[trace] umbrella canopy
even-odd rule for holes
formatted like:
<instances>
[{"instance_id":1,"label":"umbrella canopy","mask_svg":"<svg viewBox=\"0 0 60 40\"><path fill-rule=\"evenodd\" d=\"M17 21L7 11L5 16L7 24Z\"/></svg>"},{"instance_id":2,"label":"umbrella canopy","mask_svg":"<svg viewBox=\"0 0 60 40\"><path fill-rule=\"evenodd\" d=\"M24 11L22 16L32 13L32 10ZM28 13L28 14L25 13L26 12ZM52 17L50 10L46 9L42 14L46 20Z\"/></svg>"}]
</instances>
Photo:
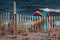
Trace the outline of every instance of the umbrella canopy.
<instances>
[{"instance_id":1,"label":"umbrella canopy","mask_svg":"<svg viewBox=\"0 0 60 40\"><path fill-rule=\"evenodd\" d=\"M53 28L53 23L52 25L53 20L54 19L50 16L48 16L48 13L44 11L35 11L33 15L34 16L40 16L40 20L39 18L36 22L36 24L41 23L41 24L39 25L44 24L43 26L44 30L49 30ZM47 21L47 19L52 20L52 21ZM43 17L47 18L46 20L45 18L45 21ZM43 23L40 22L45 22ZM36 19L36 18L35 17L35 19Z\"/></svg>"},{"instance_id":2,"label":"umbrella canopy","mask_svg":"<svg viewBox=\"0 0 60 40\"><path fill-rule=\"evenodd\" d=\"M34 16L48 16L48 13L44 11L35 11L33 15Z\"/></svg>"}]
</instances>

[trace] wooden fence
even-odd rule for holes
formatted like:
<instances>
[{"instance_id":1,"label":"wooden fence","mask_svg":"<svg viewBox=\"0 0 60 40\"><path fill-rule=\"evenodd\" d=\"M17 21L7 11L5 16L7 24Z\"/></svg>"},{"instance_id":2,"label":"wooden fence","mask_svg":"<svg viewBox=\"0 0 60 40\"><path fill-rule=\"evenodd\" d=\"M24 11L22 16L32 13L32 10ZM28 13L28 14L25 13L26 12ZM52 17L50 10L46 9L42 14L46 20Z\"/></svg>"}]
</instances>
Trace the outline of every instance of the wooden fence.
<instances>
[{"instance_id":1,"label":"wooden fence","mask_svg":"<svg viewBox=\"0 0 60 40\"><path fill-rule=\"evenodd\" d=\"M0 30L1 32L4 33L4 36L6 34L6 35L9 35L9 34L12 35L12 36L9 36L9 37L12 37L13 36L13 37L18 37L16 35L19 35L20 36L20 39L22 37L23 40L25 38L25 35L27 38L30 38L30 39L27 39L27 40L32 40L33 38L32 36L36 36L34 38L37 38L37 40L40 40L40 38L39 38L40 36L37 36L37 35L40 35L41 34L42 35L40 32L42 32L42 31L49 31L50 29L48 28L48 22L51 22L52 25L53 27L53 28L59 28L60 26L59 24L60 24L60 16L50 16L50 18L47 17L44 17L42 16L42 17L41 16L33 16L33 15L22 15L22 14L17 14L15 15L16 17L14 18L14 15L10 15L10 13L6 13L6 15L1 16L2 18L0 18L1 20L0 20L1 22L0 22ZM41 19L43 19L41 23L39 22ZM32 37L32 39L29 37L28 36L31 36ZM15 36L11 34L16 34ZM14 26L15 24L16 26ZM23 38L22 36L24 36ZM44 27L45 27L45 30ZM33 35L34 32L34 35ZM44 25L44 24L46 24ZM27 36L27 35L29 35ZM48 29L49 29L49 30ZM37 33L37 34L36 33ZM39 33L39 34L38 34ZM31 34L32 34L32 35ZM8 37L8 36L7 36ZM6 38L6 37L5 38Z\"/></svg>"}]
</instances>

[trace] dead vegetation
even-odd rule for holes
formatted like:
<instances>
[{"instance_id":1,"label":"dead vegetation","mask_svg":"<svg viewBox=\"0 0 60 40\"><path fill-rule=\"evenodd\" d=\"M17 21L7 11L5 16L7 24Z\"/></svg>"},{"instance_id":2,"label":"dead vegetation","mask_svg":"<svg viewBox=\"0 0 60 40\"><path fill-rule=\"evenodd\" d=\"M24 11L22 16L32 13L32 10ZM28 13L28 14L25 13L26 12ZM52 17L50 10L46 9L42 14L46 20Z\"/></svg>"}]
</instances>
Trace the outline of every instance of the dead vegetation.
<instances>
[{"instance_id":1,"label":"dead vegetation","mask_svg":"<svg viewBox=\"0 0 60 40\"><path fill-rule=\"evenodd\" d=\"M48 33L48 35L47 40L60 40L60 28L56 28L52 30L50 30L52 31Z\"/></svg>"}]
</instances>

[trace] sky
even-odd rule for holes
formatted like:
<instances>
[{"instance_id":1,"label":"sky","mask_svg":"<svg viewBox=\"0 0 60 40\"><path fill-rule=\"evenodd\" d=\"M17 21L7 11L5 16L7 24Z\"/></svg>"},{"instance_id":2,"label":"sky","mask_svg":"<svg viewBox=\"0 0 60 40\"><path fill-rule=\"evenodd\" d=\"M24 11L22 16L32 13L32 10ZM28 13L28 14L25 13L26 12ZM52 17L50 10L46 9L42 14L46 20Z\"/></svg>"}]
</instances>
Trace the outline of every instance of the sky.
<instances>
[{"instance_id":1,"label":"sky","mask_svg":"<svg viewBox=\"0 0 60 40\"><path fill-rule=\"evenodd\" d=\"M29 7L30 8L31 6L34 10L34 6L36 8L42 8L40 7L45 8L56 8L60 9L60 0L0 0L0 11L12 11L13 7L13 2L16 1L17 7L17 11L21 9L18 8L28 8Z\"/></svg>"},{"instance_id":2,"label":"sky","mask_svg":"<svg viewBox=\"0 0 60 40\"><path fill-rule=\"evenodd\" d=\"M0 0L0 11L4 12L4 13L8 12L13 13L13 2L15 1L16 3L16 9L17 13L26 14L30 14L31 15L35 10L39 10L41 8L47 8L56 9L60 9L60 0L4 0Z\"/></svg>"}]
</instances>

